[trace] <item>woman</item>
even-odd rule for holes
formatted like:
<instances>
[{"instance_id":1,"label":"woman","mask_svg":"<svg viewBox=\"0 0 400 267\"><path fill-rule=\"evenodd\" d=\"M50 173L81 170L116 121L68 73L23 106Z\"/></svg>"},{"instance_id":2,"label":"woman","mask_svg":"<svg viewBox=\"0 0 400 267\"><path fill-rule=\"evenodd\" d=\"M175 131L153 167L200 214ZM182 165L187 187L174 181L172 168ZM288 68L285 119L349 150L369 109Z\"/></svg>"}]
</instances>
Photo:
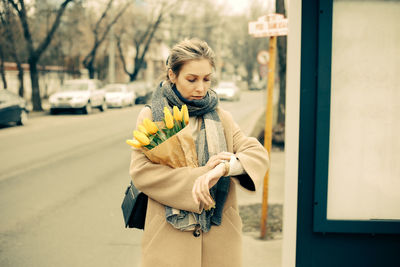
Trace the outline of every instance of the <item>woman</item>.
<instances>
[{"instance_id":1,"label":"woman","mask_svg":"<svg viewBox=\"0 0 400 267\"><path fill-rule=\"evenodd\" d=\"M156 121L161 121L163 117L163 106L180 106L187 104L189 112L189 126L196 144L199 167L186 167L173 169L167 166L152 163L139 149L133 149L130 170L131 176L136 187L149 196L144 233L142 243L142 266L205 267L242 266L241 219L238 213L236 197L236 188L237 184L251 191L255 191L267 171L269 163L267 152L255 138L245 136L234 121L229 113L218 106L218 97L210 87L215 61L214 53L206 43L196 39L182 41L172 49L167 64L167 78L154 92L151 107L144 107L138 116L137 125L142 124L144 117Z\"/></svg>"}]
</instances>

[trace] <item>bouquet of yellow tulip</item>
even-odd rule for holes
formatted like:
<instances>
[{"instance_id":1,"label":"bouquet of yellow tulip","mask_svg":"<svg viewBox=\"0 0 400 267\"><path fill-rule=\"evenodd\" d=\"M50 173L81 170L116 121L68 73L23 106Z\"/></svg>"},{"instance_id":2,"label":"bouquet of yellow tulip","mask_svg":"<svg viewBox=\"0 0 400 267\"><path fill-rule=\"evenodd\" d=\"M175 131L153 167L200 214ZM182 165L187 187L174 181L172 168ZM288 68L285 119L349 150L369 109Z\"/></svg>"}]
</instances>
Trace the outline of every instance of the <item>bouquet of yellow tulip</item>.
<instances>
[{"instance_id":1,"label":"bouquet of yellow tulip","mask_svg":"<svg viewBox=\"0 0 400 267\"><path fill-rule=\"evenodd\" d=\"M164 123L165 127L160 129L156 124L156 123L148 119L144 119L142 124L138 126L138 130L133 130L133 137L136 139L130 139L126 140L126 143L136 148L140 148L144 147L150 150L165 141L169 138L177 133L185 127L189 122L189 116L187 106L183 105L181 110L176 106L173 107L173 116L167 107L164 107Z\"/></svg>"},{"instance_id":2,"label":"bouquet of yellow tulip","mask_svg":"<svg viewBox=\"0 0 400 267\"><path fill-rule=\"evenodd\" d=\"M152 162L167 165L173 168L189 166L198 167L197 156L194 141L192 137L190 128L186 127L189 122L189 116L187 106L183 105L181 110L175 106L173 108L173 115L167 107L164 108L164 121L162 122L156 123L148 119L144 119L142 124L138 126L138 129L133 131L133 139L126 140L126 143L133 147L142 149L144 153Z\"/></svg>"},{"instance_id":3,"label":"bouquet of yellow tulip","mask_svg":"<svg viewBox=\"0 0 400 267\"><path fill-rule=\"evenodd\" d=\"M186 105L183 105L181 110L175 106L173 108L173 116L167 107L164 107L164 122L159 123L159 126L154 122L148 119L144 119L142 124L138 126L138 130L133 130L133 135L135 139L126 140L126 143L136 148L142 149L143 153L153 162L169 166L173 168L184 167L198 167L197 153L191 131L189 127L185 127L189 124L189 113ZM207 211L213 207L215 208L215 202L214 206L204 207Z\"/></svg>"}]
</instances>

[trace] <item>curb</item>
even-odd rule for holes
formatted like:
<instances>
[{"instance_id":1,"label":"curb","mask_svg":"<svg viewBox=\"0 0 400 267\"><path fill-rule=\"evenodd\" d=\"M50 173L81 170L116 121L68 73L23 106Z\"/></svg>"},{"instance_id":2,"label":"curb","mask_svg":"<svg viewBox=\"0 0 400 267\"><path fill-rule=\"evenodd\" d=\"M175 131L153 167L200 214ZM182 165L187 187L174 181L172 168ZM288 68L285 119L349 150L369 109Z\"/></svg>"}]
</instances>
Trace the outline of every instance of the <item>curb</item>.
<instances>
[{"instance_id":1,"label":"curb","mask_svg":"<svg viewBox=\"0 0 400 267\"><path fill-rule=\"evenodd\" d=\"M49 115L50 106L48 102L46 100L42 99L42 111L33 111L33 108L31 103L30 102L27 106L27 108L29 112L28 117L29 115L28 119L30 118L34 118L42 116Z\"/></svg>"}]
</instances>

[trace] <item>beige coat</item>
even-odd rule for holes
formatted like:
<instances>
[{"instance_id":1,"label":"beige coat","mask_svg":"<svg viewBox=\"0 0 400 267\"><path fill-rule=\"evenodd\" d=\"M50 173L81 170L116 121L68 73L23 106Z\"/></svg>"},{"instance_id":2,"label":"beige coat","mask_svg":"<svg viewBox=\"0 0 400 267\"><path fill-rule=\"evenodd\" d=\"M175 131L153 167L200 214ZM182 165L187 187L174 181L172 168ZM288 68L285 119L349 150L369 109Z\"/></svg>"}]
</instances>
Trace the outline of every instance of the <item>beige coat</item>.
<instances>
[{"instance_id":1,"label":"beige coat","mask_svg":"<svg viewBox=\"0 0 400 267\"><path fill-rule=\"evenodd\" d=\"M247 174L232 178L229 191L223 212L222 222L220 226L212 226L208 233L201 232L200 236L195 237L192 232L183 232L174 228L166 222L164 205L183 210L195 212L201 212L192 197L192 189L195 179L204 174L210 169L206 166L195 168L188 167L173 169L164 165L154 164L148 160L144 154L138 149L133 149L130 168L130 174L137 188L147 194L149 198L144 233L142 241L142 257L141 261L143 267L225 267L237 267L242 266L242 239L241 235L242 223L238 210L236 195L236 188L238 184L252 191L258 190L269 165L268 153L255 138L245 136L234 121L228 112L218 108L217 110L224 128L228 151L236 154ZM139 115L137 123L141 123L144 118L152 118L150 108L144 108Z\"/></svg>"}]
</instances>

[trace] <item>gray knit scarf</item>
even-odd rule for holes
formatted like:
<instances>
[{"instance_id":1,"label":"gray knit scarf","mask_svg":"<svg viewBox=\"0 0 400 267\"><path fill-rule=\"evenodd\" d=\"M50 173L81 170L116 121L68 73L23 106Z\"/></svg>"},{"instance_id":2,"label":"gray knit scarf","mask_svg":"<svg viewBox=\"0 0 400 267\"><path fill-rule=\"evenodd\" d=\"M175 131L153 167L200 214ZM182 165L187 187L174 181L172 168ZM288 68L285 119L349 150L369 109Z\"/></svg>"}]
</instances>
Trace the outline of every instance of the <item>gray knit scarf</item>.
<instances>
[{"instance_id":1,"label":"gray knit scarf","mask_svg":"<svg viewBox=\"0 0 400 267\"><path fill-rule=\"evenodd\" d=\"M162 121L164 117L163 111L164 105L171 109L174 105L181 109L182 105L186 104L189 112L189 116L202 116L200 131L196 141L196 147L199 166L205 166L210 157L223 151L227 151L226 141L222 124L216 110L218 103L218 98L216 92L210 89L203 99L190 101L182 97L174 85L164 82L158 86L153 95L151 108L154 121ZM216 203L215 207L208 211L203 210L201 214L194 213L176 209L166 206L166 220L177 229L184 231L194 229L194 227L198 228L207 233L210 229L211 225L220 225L222 220L222 212L229 189L230 181L230 177L221 177L216 185L210 189L210 193Z\"/></svg>"}]
</instances>

